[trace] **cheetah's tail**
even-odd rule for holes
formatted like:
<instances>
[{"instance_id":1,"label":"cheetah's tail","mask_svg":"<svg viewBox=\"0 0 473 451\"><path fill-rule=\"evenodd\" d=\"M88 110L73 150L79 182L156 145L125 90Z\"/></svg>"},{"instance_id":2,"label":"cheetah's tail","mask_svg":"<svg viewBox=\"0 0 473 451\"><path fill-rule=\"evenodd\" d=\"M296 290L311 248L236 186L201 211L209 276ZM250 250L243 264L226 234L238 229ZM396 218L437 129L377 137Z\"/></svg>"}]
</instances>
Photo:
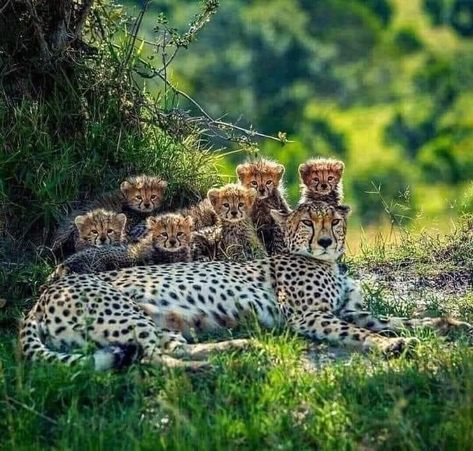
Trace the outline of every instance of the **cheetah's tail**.
<instances>
[{"instance_id":1,"label":"cheetah's tail","mask_svg":"<svg viewBox=\"0 0 473 451\"><path fill-rule=\"evenodd\" d=\"M20 339L21 349L25 357L33 361L61 362L69 366L88 359L86 355L78 353L68 353L56 351L47 347L42 338L39 321L35 317L35 313L31 312L25 320L21 328L20 335ZM121 369L128 366L141 357L141 349L135 344L127 344L125 345L114 345L98 349L92 356L95 370L100 371L111 369Z\"/></svg>"}]
</instances>

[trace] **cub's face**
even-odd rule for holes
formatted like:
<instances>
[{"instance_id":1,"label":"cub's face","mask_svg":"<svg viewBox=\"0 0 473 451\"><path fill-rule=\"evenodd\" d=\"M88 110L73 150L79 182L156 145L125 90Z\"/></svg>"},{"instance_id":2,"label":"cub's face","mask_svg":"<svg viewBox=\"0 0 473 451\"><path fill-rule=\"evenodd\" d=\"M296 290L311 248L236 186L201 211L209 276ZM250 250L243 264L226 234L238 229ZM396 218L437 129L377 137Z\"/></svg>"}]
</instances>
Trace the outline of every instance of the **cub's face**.
<instances>
[{"instance_id":1,"label":"cub's face","mask_svg":"<svg viewBox=\"0 0 473 451\"><path fill-rule=\"evenodd\" d=\"M342 177L344 168L343 162L335 160L311 160L299 166L299 173L302 181L305 186L314 192L321 195L326 195L334 191L336 191Z\"/></svg>"},{"instance_id":2,"label":"cub's face","mask_svg":"<svg viewBox=\"0 0 473 451\"><path fill-rule=\"evenodd\" d=\"M131 178L122 182L120 189L129 208L141 213L149 213L159 209L162 204L164 199L164 195L167 183L159 178L146 176L138 176L140 177Z\"/></svg>"},{"instance_id":3,"label":"cub's face","mask_svg":"<svg viewBox=\"0 0 473 451\"><path fill-rule=\"evenodd\" d=\"M334 261L344 253L345 249L345 241L347 218L349 214L350 210L348 206L332 206L322 202L317 203L303 204L291 213L283 214L275 210L271 210L271 215L279 225L284 233L285 243L290 253L309 254L321 260Z\"/></svg>"},{"instance_id":4,"label":"cub's face","mask_svg":"<svg viewBox=\"0 0 473 451\"><path fill-rule=\"evenodd\" d=\"M258 199L264 199L271 196L277 189L284 173L284 166L267 160L260 160L253 163L246 163L238 165L236 170L239 181L244 187L254 189L256 190Z\"/></svg>"},{"instance_id":5,"label":"cub's face","mask_svg":"<svg viewBox=\"0 0 473 451\"><path fill-rule=\"evenodd\" d=\"M173 214L167 214L159 216L147 218L147 226L148 230L147 239L151 239L154 247L167 250L166 251L174 252L190 245L191 236L193 228L193 221L191 217L185 217L181 215Z\"/></svg>"},{"instance_id":6,"label":"cub's face","mask_svg":"<svg viewBox=\"0 0 473 451\"><path fill-rule=\"evenodd\" d=\"M80 215L76 217L74 221L79 233L79 240L84 244L92 246L115 245L124 243L126 239L126 235L125 228L127 219L124 213L116 213L98 209L90 212L85 215Z\"/></svg>"},{"instance_id":7,"label":"cub's face","mask_svg":"<svg viewBox=\"0 0 473 451\"><path fill-rule=\"evenodd\" d=\"M250 217L252 207L256 198L256 192L239 185L230 184L218 189L211 189L208 193L208 198L211 203L214 210L220 219L224 221L235 222L244 220Z\"/></svg>"}]
</instances>

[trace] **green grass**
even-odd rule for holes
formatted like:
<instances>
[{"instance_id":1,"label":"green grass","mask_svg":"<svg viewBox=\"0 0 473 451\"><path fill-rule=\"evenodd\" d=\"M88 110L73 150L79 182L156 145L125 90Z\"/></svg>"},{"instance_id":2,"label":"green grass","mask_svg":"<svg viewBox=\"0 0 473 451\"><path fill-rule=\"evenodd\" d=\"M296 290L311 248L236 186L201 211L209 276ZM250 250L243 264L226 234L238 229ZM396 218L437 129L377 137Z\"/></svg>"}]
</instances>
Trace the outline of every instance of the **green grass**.
<instances>
[{"instance_id":1,"label":"green grass","mask_svg":"<svg viewBox=\"0 0 473 451\"><path fill-rule=\"evenodd\" d=\"M314 372L305 370L300 363L304 342L293 337L264 333L257 338L259 346L243 354L221 355L214 358L215 369L206 374L188 375L180 372L134 367L121 374L95 373L88 369L71 369L52 365L31 367L16 358L14 334L3 335L1 349L0 400L3 449L223 449L356 449L360 444L369 448L408 449L467 449L473 438L473 350L462 341L447 346L431 335L425 336L414 358L402 358L388 362L377 356L353 355L349 362L332 363Z\"/></svg>"}]
</instances>

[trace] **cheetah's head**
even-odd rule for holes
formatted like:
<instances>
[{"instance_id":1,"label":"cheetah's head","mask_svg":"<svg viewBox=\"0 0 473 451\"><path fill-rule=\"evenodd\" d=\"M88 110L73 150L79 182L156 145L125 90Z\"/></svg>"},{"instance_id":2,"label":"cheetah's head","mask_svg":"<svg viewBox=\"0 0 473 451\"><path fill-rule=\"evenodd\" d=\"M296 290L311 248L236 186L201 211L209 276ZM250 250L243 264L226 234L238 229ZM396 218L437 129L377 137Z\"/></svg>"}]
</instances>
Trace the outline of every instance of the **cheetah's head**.
<instances>
[{"instance_id":1,"label":"cheetah's head","mask_svg":"<svg viewBox=\"0 0 473 451\"><path fill-rule=\"evenodd\" d=\"M284 166L269 160L261 159L253 162L248 162L237 166L236 171L240 183L247 188L255 189L257 193L258 199L264 199L272 195L274 191L278 189L280 183L284 172Z\"/></svg>"},{"instance_id":2,"label":"cheetah's head","mask_svg":"<svg viewBox=\"0 0 473 451\"><path fill-rule=\"evenodd\" d=\"M349 207L344 205L340 206L333 206L323 202L302 204L295 210L287 214L282 213L276 210L271 210L271 215L284 232L285 243L290 253L309 254L321 260L334 261L344 253L345 249L345 240L347 219L350 211Z\"/></svg>"},{"instance_id":3,"label":"cheetah's head","mask_svg":"<svg viewBox=\"0 0 473 451\"><path fill-rule=\"evenodd\" d=\"M167 186L167 182L156 177L141 175L143 176L131 177L121 183L120 188L128 207L133 210L142 213L149 213L159 209L163 202L165 190Z\"/></svg>"},{"instance_id":4,"label":"cheetah's head","mask_svg":"<svg viewBox=\"0 0 473 451\"><path fill-rule=\"evenodd\" d=\"M255 190L246 188L243 186L235 184L229 184L217 189L211 189L208 193L208 198L211 203L214 210L220 219L223 221L235 222L247 219L250 215L252 207L256 198L256 194Z\"/></svg>"},{"instance_id":5,"label":"cheetah's head","mask_svg":"<svg viewBox=\"0 0 473 451\"><path fill-rule=\"evenodd\" d=\"M333 191L336 191L343 175L344 165L343 161L328 159L321 159L310 160L299 166L299 173L302 181L305 186L320 195L326 195Z\"/></svg>"},{"instance_id":6,"label":"cheetah's head","mask_svg":"<svg viewBox=\"0 0 473 451\"><path fill-rule=\"evenodd\" d=\"M124 243L126 240L126 233L125 228L127 220L125 214L108 211L101 209L97 209L88 212L84 215L79 215L75 217L74 222L78 230L79 236L79 240L83 243L92 246L115 245Z\"/></svg>"},{"instance_id":7,"label":"cheetah's head","mask_svg":"<svg viewBox=\"0 0 473 451\"><path fill-rule=\"evenodd\" d=\"M152 241L154 247L164 249L167 251L174 252L190 245L191 236L193 228L193 221L191 217L171 213L149 218L147 220L147 226L148 230L147 239Z\"/></svg>"}]
</instances>

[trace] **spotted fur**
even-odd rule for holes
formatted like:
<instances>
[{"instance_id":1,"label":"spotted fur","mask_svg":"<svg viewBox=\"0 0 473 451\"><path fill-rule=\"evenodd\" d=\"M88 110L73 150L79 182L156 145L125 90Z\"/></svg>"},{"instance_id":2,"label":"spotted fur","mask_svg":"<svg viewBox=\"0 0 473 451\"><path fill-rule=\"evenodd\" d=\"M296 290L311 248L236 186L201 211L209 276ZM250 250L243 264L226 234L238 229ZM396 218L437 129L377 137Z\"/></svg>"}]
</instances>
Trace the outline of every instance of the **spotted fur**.
<instances>
[{"instance_id":1,"label":"spotted fur","mask_svg":"<svg viewBox=\"0 0 473 451\"><path fill-rule=\"evenodd\" d=\"M48 284L71 273L83 274L88 273L94 273L135 266L151 264L160 264L191 261L191 246L192 218L174 214L165 214L160 216L147 218L147 233L136 243L126 246L103 246L99 248L88 248L74 254L58 265L48 280Z\"/></svg>"},{"instance_id":2,"label":"spotted fur","mask_svg":"<svg viewBox=\"0 0 473 451\"><path fill-rule=\"evenodd\" d=\"M202 332L236 327L246 315L255 316L262 325L268 327L284 324L295 332L312 339L322 339L364 350L376 348L387 354L398 353L415 343L415 339L383 336L377 332L387 330L396 331L403 327L417 325L418 321L399 318L375 318L361 308L361 294L352 280L340 271L336 261L343 251L347 216L346 209L325 204L302 205L292 213L283 216L272 211L283 225L289 253L246 262L229 262L225 261L178 263L167 265L141 266L96 274L70 275L47 287L27 317L20 332L21 347L26 357L35 360L63 361L70 364L83 359L80 350L89 342L103 351L111 347L137 346L141 360L157 364L178 364L174 356L189 354L195 356L195 350L186 341L187 337L194 337ZM456 327L471 326L454 320L423 320L423 325ZM170 361L164 357L171 353Z\"/></svg>"},{"instance_id":3,"label":"spotted fur","mask_svg":"<svg viewBox=\"0 0 473 451\"><path fill-rule=\"evenodd\" d=\"M301 180L301 198L300 203L315 202L322 201L336 205L340 204L343 200L343 190L342 179L344 168L344 163L338 160L318 158L305 162L299 166L299 173Z\"/></svg>"},{"instance_id":4,"label":"spotted fur","mask_svg":"<svg viewBox=\"0 0 473 451\"><path fill-rule=\"evenodd\" d=\"M266 255L264 249L259 240L255 229L251 221L251 211L256 198L256 191L234 184L228 184L221 188L208 190L208 198L217 216L217 225L202 229L194 234L193 239L194 259L225 260L242 261Z\"/></svg>"},{"instance_id":5,"label":"spotted fur","mask_svg":"<svg viewBox=\"0 0 473 451\"><path fill-rule=\"evenodd\" d=\"M163 180L157 177L142 175L141 176L129 177L121 183L119 190L103 194L96 199L88 203L82 207L72 212L59 227L53 239L52 248L54 252L62 251L63 254L67 255L75 251L73 244L74 240L74 234L76 229L74 221L76 217L86 215L92 211L104 210L118 214L125 214L127 218L126 227L126 235L135 226L143 221L149 216L156 213L161 207L163 202L167 183Z\"/></svg>"},{"instance_id":6,"label":"spotted fur","mask_svg":"<svg viewBox=\"0 0 473 451\"><path fill-rule=\"evenodd\" d=\"M287 214L290 210L284 196L284 189L282 183L282 178L285 171L284 166L266 159L258 159L237 166L236 171L240 183L247 188L256 189L257 197L252 208L251 218L253 223L257 229L259 237L269 254L276 254L284 251L284 242L280 228L274 221L270 214L270 210L274 209Z\"/></svg>"}]
</instances>

